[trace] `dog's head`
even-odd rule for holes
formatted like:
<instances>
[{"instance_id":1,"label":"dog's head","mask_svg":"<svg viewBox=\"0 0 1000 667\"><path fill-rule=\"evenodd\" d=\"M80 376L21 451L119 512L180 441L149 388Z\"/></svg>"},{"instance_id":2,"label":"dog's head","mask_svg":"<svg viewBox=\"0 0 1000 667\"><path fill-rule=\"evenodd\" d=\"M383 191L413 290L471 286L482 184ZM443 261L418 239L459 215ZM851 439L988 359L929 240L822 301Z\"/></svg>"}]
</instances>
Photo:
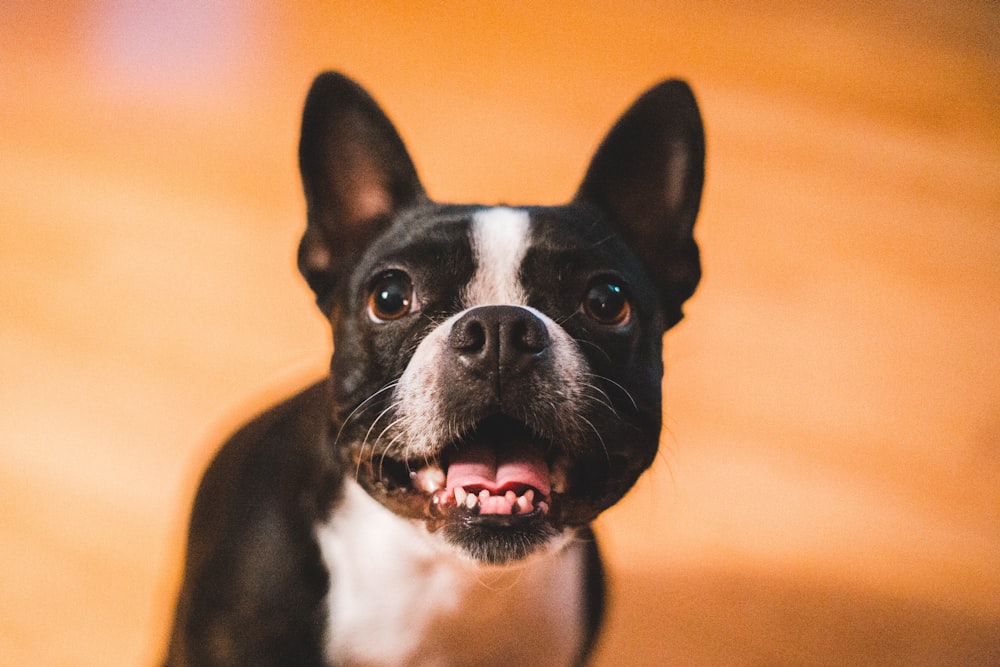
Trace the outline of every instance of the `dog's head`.
<instances>
[{"instance_id":1,"label":"dog's head","mask_svg":"<svg viewBox=\"0 0 1000 667\"><path fill-rule=\"evenodd\" d=\"M400 137L379 107L356 83L329 72L316 79L305 105L299 156L308 208L308 226L300 246L299 265L334 329L332 438L337 458L375 499L401 516L421 521L474 559L497 564L523 558L576 527L585 525L620 499L655 458L661 426L661 334L682 318L682 305L697 285L701 271L692 229L699 206L704 172L704 137L696 103L688 85L672 79L650 89L620 119L597 150L576 197L566 206L516 208L439 204L428 199Z\"/></svg>"}]
</instances>

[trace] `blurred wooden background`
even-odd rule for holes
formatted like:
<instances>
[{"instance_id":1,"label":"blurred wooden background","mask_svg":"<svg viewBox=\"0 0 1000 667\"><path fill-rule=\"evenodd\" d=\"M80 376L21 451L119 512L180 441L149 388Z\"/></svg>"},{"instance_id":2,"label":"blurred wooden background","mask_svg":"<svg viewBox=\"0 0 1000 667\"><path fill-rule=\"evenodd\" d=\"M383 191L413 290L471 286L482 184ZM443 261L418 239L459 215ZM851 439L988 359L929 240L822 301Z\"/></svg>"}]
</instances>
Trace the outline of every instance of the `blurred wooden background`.
<instances>
[{"instance_id":1,"label":"blurred wooden background","mask_svg":"<svg viewBox=\"0 0 1000 667\"><path fill-rule=\"evenodd\" d=\"M709 174L699 230L706 275L682 325L667 337L667 428L659 463L624 504L607 513L598 526L612 570L613 606L598 665L1000 664L1000 7L994 2L688 2L411 3L342 1L318 7L219 2L14 2L0 3L0 529L0 665L153 665L162 646L178 576L186 513L199 472L225 433L256 410L324 372L331 343L292 261L305 214L294 161L300 108L311 78L322 68L341 68L369 87L399 125L431 193L440 199L555 203L570 197L596 143L619 112L650 84L669 74L690 79L702 103L709 139Z\"/></svg>"}]
</instances>

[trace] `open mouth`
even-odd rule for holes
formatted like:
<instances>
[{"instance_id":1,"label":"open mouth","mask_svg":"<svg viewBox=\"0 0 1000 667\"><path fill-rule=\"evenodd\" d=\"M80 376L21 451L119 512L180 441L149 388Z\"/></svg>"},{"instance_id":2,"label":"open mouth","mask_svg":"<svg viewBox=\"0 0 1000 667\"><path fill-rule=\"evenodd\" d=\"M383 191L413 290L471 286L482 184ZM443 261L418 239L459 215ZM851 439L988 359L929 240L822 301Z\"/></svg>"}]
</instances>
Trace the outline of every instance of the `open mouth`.
<instances>
[{"instance_id":1,"label":"open mouth","mask_svg":"<svg viewBox=\"0 0 1000 667\"><path fill-rule=\"evenodd\" d=\"M549 513L551 498L551 485L550 467L545 458L545 453L535 440L509 428L499 428L495 425L482 427L458 446L447 450L443 461L444 485L430 492L438 510L467 512L477 516L499 518Z\"/></svg>"},{"instance_id":2,"label":"open mouth","mask_svg":"<svg viewBox=\"0 0 1000 667\"><path fill-rule=\"evenodd\" d=\"M503 416L495 416L487 419L457 440L444 446L436 458L406 461L376 457L360 464L393 510L412 517L425 519L432 531L448 523L459 522L484 528L512 528L552 517L553 498L562 488L553 446L520 423Z\"/></svg>"}]
</instances>

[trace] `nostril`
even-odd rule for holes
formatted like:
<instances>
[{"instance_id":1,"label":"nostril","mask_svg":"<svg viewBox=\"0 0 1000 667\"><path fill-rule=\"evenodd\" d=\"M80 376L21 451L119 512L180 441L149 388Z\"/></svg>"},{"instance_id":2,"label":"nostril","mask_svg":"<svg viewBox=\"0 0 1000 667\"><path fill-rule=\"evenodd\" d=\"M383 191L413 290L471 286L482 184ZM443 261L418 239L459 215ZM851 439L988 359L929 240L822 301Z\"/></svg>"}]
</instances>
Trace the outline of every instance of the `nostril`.
<instances>
[{"instance_id":1,"label":"nostril","mask_svg":"<svg viewBox=\"0 0 1000 667\"><path fill-rule=\"evenodd\" d=\"M510 344L515 351L531 354L537 354L542 352L549 346L549 336L544 324L536 317L529 313L525 313L524 316L518 318L509 324L508 332Z\"/></svg>"},{"instance_id":2,"label":"nostril","mask_svg":"<svg viewBox=\"0 0 1000 667\"><path fill-rule=\"evenodd\" d=\"M460 352L471 353L479 351L486 347L487 339L487 334L482 322L475 318L465 317L454 325L449 338L452 348Z\"/></svg>"}]
</instances>

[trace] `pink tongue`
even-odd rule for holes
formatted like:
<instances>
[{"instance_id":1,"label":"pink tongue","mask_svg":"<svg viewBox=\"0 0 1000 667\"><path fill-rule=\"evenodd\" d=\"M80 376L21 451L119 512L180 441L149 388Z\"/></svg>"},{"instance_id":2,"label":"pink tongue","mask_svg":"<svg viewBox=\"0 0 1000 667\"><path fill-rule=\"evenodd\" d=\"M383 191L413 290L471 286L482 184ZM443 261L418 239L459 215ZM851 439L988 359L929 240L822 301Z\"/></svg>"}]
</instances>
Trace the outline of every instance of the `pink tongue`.
<instances>
[{"instance_id":1,"label":"pink tongue","mask_svg":"<svg viewBox=\"0 0 1000 667\"><path fill-rule=\"evenodd\" d=\"M540 451L535 447L517 443L510 443L496 449L484 443L474 443L461 449L451 461L447 472L446 489L451 491L460 486L471 492L484 489L492 495L501 495L510 489L521 495L527 487L532 487L544 497L550 494L549 471Z\"/></svg>"}]
</instances>

